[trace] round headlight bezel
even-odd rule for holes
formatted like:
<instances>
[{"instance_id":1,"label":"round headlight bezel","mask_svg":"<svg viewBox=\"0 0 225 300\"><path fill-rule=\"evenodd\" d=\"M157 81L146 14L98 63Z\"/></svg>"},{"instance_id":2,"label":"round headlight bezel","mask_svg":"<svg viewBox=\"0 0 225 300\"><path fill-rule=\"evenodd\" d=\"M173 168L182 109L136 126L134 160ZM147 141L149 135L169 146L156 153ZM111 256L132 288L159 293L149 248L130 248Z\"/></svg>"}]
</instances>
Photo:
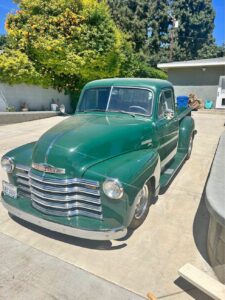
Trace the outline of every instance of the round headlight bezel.
<instances>
[{"instance_id":1,"label":"round headlight bezel","mask_svg":"<svg viewBox=\"0 0 225 300\"><path fill-rule=\"evenodd\" d=\"M1 165L4 170L8 173L12 173L15 167L15 165L13 159L11 157L3 156L1 160ZM4 161L8 161L5 163L4 165ZM9 167L7 167L7 162L8 164Z\"/></svg>"},{"instance_id":2,"label":"round headlight bezel","mask_svg":"<svg viewBox=\"0 0 225 300\"><path fill-rule=\"evenodd\" d=\"M103 186L103 191L108 198L115 200L119 200L123 197L124 193L124 191L123 187L121 183L118 179L108 178L104 181ZM113 185L118 189L118 193L117 195L113 194L113 189L110 190L110 184L112 188L113 186Z\"/></svg>"}]
</instances>

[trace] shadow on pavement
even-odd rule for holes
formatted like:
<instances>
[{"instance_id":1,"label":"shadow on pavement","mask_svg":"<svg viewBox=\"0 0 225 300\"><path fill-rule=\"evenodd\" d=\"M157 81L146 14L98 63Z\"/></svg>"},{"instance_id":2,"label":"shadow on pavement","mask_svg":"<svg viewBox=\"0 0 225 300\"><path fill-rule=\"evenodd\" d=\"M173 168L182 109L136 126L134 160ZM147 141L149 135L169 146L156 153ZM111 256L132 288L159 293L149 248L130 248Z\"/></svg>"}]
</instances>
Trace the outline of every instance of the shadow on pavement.
<instances>
[{"instance_id":1,"label":"shadow on pavement","mask_svg":"<svg viewBox=\"0 0 225 300\"><path fill-rule=\"evenodd\" d=\"M212 298L207 295L185 280L181 277L179 277L174 283L180 288L187 294L193 298L193 299L200 300L213 300ZM177 299L179 299L178 297Z\"/></svg>"},{"instance_id":2,"label":"shadow on pavement","mask_svg":"<svg viewBox=\"0 0 225 300\"><path fill-rule=\"evenodd\" d=\"M17 217L10 214L10 216L14 221L23 226L37 233L47 237L53 239L72 245L96 250L115 250L123 248L127 246L127 244L126 243L122 243L118 245L113 246L111 241L104 241L90 240L78 238L51 231L47 229L38 226L22 220Z\"/></svg>"},{"instance_id":3,"label":"shadow on pavement","mask_svg":"<svg viewBox=\"0 0 225 300\"><path fill-rule=\"evenodd\" d=\"M210 263L207 251L207 239L209 223L209 213L206 206L205 199L205 188L204 188L198 208L194 219L193 228L193 235L196 246L198 250L204 259L210 264Z\"/></svg>"},{"instance_id":4,"label":"shadow on pavement","mask_svg":"<svg viewBox=\"0 0 225 300\"><path fill-rule=\"evenodd\" d=\"M193 233L194 241L199 252L206 262L210 264L210 263L207 251L207 240L209 221L209 214L206 206L205 199L205 194L206 186L208 179L207 177L206 183L200 200L200 202L194 219L193 226ZM183 277L179 277L174 283L178 286L188 294L194 299L199 300L212 300L212 298L207 295L182 278Z\"/></svg>"},{"instance_id":5,"label":"shadow on pavement","mask_svg":"<svg viewBox=\"0 0 225 300\"><path fill-rule=\"evenodd\" d=\"M135 231L136 230L130 229L128 227L127 235L120 239L115 240L119 242L124 242L118 245L116 245L112 246L112 242L107 240L105 241L91 240L79 238L74 237L56 232L38 226L23 220L9 213L9 215L14 221L23 226L37 233L56 240L73 245L80 247L81 247L98 250L115 250L123 248L127 246L127 242L126 244L125 241L131 237ZM152 198L150 204L150 208L151 210L151 206L156 204L158 200L158 196Z\"/></svg>"}]
</instances>

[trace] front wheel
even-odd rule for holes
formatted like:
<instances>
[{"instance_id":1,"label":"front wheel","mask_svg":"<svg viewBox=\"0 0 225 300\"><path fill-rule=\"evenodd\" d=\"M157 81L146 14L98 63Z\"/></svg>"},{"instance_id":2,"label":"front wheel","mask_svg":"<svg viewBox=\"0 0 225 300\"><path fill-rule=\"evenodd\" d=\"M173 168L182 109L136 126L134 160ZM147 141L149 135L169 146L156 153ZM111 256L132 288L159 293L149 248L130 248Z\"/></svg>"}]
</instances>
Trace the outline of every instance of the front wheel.
<instances>
[{"instance_id":1,"label":"front wheel","mask_svg":"<svg viewBox=\"0 0 225 300\"><path fill-rule=\"evenodd\" d=\"M129 229L135 229L141 225L144 221L148 214L150 203L150 199L151 199L153 194L151 188L145 183L143 187L138 193L135 199L135 202L136 204L134 216L129 226Z\"/></svg>"}]
</instances>

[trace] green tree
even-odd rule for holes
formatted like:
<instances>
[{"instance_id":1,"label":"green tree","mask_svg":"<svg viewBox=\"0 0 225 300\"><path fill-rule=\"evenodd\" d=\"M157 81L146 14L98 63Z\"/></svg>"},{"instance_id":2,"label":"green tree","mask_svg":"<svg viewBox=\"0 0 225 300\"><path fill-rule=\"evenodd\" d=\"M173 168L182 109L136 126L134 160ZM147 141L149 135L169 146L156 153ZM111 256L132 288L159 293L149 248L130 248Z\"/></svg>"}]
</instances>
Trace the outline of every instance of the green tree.
<instances>
[{"instance_id":1,"label":"green tree","mask_svg":"<svg viewBox=\"0 0 225 300\"><path fill-rule=\"evenodd\" d=\"M141 51L144 47L147 39L148 19L148 2L150 1L144 0L106 0L110 8L111 14L114 20L119 27L123 32L128 33L130 38L134 45L135 51L137 52Z\"/></svg>"},{"instance_id":2,"label":"green tree","mask_svg":"<svg viewBox=\"0 0 225 300\"><path fill-rule=\"evenodd\" d=\"M95 79L119 76L129 77L136 76L143 74L142 65L138 56L134 53L132 45L127 36L118 29L112 19L107 5L104 1L86 0L51 0L47 1L43 0L23 0L19 2L19 9L16 14L10 14L7 19L6 24L7 34L7 46L0 60L0 80L5 82L14 83L19 83L23 82L30 83L41 84L45 86L52 86L60 90L72 91L75 98L83 85L88 81ZM146 68L146 76L152 74L156 77L166 77L164 73L154 70Z\"/></svg>"},{"instance_id":3,"label":"green tree","mask_svg":"<svg viewBox=\"0 0 225 300\"><path fill-rule=\"evenodd\" d=\"M20 10L15 14L9 15L6 22L6 27L8 34L8 49L1 60L0 69L0 80L7 80L7 65L9 62L12 69L14 52L16 49L18 58L15 62L14 68L18 73L21 67L20 61L24 59L30 64L29 70L36 70L31 75L30 80L39 80L47 85L51 85L59 89L75 89L79 87L87 81L98 78L118 76L120 72L120 67L125 59L120 50L124 47L125 41L123 35L116 27L109 14L107 5L103 2L99 3L93 0L52 0L48 1L42 0L24 0L19 3ZM20 75L16 76L16 71L14 80L21 80Z\"/></svg>"},{"instance_id":4,"label":"green tree","mask_svg":"<svg viewBox=\"0 0 225 300\"><path fill-rule=\"evenodd\" d=\"M168 60L170 44L170 40L169 29L172 23L170 12L170 2L167 0L154 0L150 2L148 9L148 41L146 49L146 53L148 53L148 61L152 66L156 66L158 62L164 61Z\"/></svg>"},{"instance_id":5,"label":"green tree","mask_svg":"<svg viewBox=\"0 0 225 300\"><path fill-rule=\"evenodd\" d=\"M213 9L211 0L174 0L172 3L172 13L176 18L179 22L179 27L177 30L175 38L174 51L173 59L178 60L183 60L212 57L210 53L214 50L209 51L210 47L215 49L213 34L215 13Z\"/></svg>"},{"instance_id":6,"label":"green tree","mask_svg":"<svg viewBox=\"0 0 225 300\"><path fill-rule=\"evenodd\" d=\"M46 82L42 81L42 77L41 76L36 70L33 64L29 59L27 55L18 50L14 50L4 49L4 51L0 56L0 80L7 83L11 84L18 83L26 83L28 84L33 83L46 85Z\"/></svg>"},{"instance_id":7,"label":"green tree","mask_svg":"<svg viewBox=\"0 0 225 300\"><path fill-rule=\"evenodd\" d=\"M214 20L215 14L212 5L212 0L130 0L107 0L112 14L113 18L120 28L128 34L135 45L135 49L142 59L146 60L151 66L155 66L160 62L168 62L170 59L170 47L172 33L174 37L172 60L183 60L221 56L221 49L215 45L213 36ZM180 23L178 28L173 28L173 17Z\"/></svg>"},{"instance_id":8,"label":"green tree","mask_svg":"<svg viewBox=\"0 0 225 300\"><path fill-rule=\"evenodd\" d=\"M0 35L0 49L3 49L5 47L7 40L5 35Z\"/></svg>"},{"instance_id":9,"label":"green tree","mask_svg":"<svg viewBox=\"0 0 225 300\"><path fill-rule=\"evenodd\" d=\"M207 58L224 57L225 55L225 49L224 45L220 46L217 46L214 42L213 44L207 43L198 51L198 57L202 59Z\"/></svg>"},{"instance_id":10,"label":"green tree","mask_svg":"<svg viewBox=\"0 0 225 300\"><path fill-rule=\"evenodd\" d=\"M126 32L133 44L136 55L137 63L139 66L139 70L136 74L143 77L143 74L152 74L152 71L150 71L149 66L150 65L155 67L162 56L165 60L165 56L163 52L166 47L168 48L168 28L169 24L168 9L168 0L161 0L163 1L155 0L150 1L148 0L107 0L109 5L112 17L121 30ZM149 70L147 73L142 70Z\"/></svg>"}]
</instances>

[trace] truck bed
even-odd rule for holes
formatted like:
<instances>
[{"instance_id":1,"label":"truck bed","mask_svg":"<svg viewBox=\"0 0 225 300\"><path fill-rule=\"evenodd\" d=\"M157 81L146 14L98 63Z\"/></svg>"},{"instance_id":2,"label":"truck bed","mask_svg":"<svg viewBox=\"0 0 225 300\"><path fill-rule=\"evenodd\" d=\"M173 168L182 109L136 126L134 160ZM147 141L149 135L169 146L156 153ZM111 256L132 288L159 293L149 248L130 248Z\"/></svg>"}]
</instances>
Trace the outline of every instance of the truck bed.
<instances>
[{"instance_id":1,"label":"truck bed","mask_svg":"<svg viewBox=\"0 0 225 300\"><path fill-rule=\"evenodd\" d=\"M194 109L191 107L187 107L189 108L185 108L183 109L177 110L177 117L180 122L184 117L189 116L191 116L191 111Z\"/></svg>"}]
</instances>

